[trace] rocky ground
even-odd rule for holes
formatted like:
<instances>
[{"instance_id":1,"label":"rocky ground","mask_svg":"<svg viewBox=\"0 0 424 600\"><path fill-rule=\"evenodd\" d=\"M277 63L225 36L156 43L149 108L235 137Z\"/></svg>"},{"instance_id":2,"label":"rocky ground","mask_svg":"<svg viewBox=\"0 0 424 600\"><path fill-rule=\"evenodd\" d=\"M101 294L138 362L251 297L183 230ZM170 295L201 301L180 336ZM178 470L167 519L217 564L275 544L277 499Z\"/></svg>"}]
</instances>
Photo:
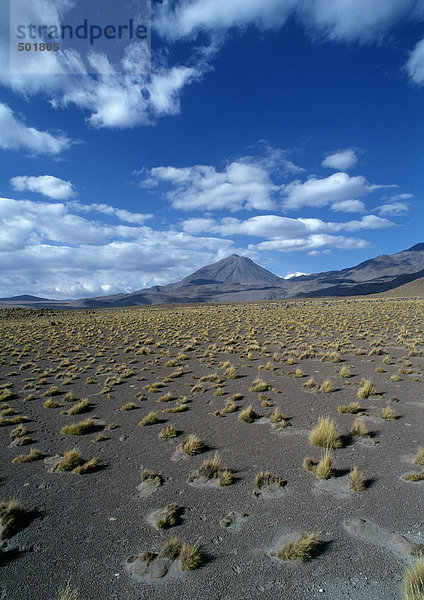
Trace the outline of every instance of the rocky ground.
<instances>
[{"instance_id":1,"label":"rocky ground","mask_svg":"<svg viewBox=\"0 0 424 600\"><path fill-rule=\"evenodd\" d=\"M55 599L66 586L78 592L78 600L170 599L203 598L210 600L267 599L391 600L402 598L402 582L406 569L420 558L424 536L423 500L424 482L404 479L411 473L420 474L423 467L413 462L423 442L423 301L362 300L306 301L227 305L193 305L87 311L34 311L21 309L1 310L0 419L2 532L0 598L11 600ZM341 448L330 449L333 469L326 480L304 467L305 456L318 464L326 448L312 446L308 437L320 417L333 419ZM273 554L308 533L315 533L321 544L307 561L282 560ZM349 474L355 465L363 472L365 490L352 491ZM77 472L60 469L66 453L76 448ZM19 504L12 527L6 525L8 502L15 498ZM77 435L62 428L90 419ZM352 426L360 420L366 431L354 436ZM254 413L251 422L242 421L249 405ZM196 445L185 444L192 433L201 441ZM338 409L356 402L349 414ZM259 483L254 483L259 473L269 473ZM35 459L22 463L22 454ZM167 545L175 536L180 542Z\"/></svg>"}]
</instances>

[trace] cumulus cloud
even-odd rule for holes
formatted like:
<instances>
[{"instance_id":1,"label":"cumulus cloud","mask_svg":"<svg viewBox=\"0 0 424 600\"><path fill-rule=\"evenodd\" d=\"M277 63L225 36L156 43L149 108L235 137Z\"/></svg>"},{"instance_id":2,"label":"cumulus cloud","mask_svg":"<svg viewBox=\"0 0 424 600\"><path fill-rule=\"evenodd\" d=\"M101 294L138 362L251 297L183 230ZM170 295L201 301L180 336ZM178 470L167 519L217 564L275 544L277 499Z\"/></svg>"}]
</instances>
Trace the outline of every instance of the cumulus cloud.
<instances>
[{"instance_id":1,"label":"cumulus cloud","mask_svg":"<svg viewBox=\"0 0 424 600\"><path fill-rule=\"evenodd\" d=\"M322 166L331 168L338 171L345 171L352 167L357 163L358 159L355 149L349 148L329 155L321 162Z\"/></svg>"},{"instance_id":2,"label":"cumulus cloud","mask_svg":"<svg viewBox=\"0 0 424 600\"><path fill-rule=\"evenodd\" d=\"M37 154L59 154L68 148L71 144L71 140L62 135L56 135L38 130L28 126L14 114L12 110L5 104L0 103L0 147L4 150L25 150Z\"/></svg>"},{"instance_id":3,"label":"cumulus cloud","mask_svg":"<svg viewBox=\"0 0 424 600\"><path fill-rule=\"evenodd\" d=\"M232 240L209 236L193 236L185 232L172 229L158 230L142 225L113 224L87 218L76 212L87 213L83 205L71 202L67 204L60 202L51 203L0 198L0 261L2 265L2 280L0 296L8 296L30 291L39 295L58 297L73 297L136 290L150 285L168 283L186 275L203 265L213 262L237 250ZM142 216L110 207L114 217L128 222L141 221ZM108 214L108 205L98 205L98 214Z\"/></svg>"},{"instance_id":4,"label":"cumulus cloud","mask_svg":"<svg viewBox=\"0 0 424 600\"><path fill-rule=\"evenodd\" d=\"M304 182L297 180L285 186L284 193L283 207L287 210L293 210L305 207L311 207L320 208L330 204L352 199L357 196L361 197L369 194L375 190L391 186L372 185L362 176L352 177L342 171L323 179L312 177Z\"/></svg>"},{"instance_id":5,"label":"cumulus cloud","mask_svg":"<svg viewBox=\"0 0 424 600\"><path fill-rule=\"evenodd\" d=\"M65 200L74 196L75 194L72 184L69 182L53 176L47 175L42 176L17 176L10 179L10 183L13 189L21 192L26 190L39 193L47 197L57 200Z\"/></svg>"},{"instance_id":6,"label":"cumulus cloud","mask_svg":"<svg viewBox=\"0 0 424 600\"><path fill-rule=\"evenodd\" d=\"M150 170L148 178L141 184L145 186L156 186L160 183L171 184L174 188L167 192L167 197L174 208L187 211L200 210L217 210L226 209L232 211L243 209L270 210L277 206L273 196L280 187L273 184L266 169L260 164L238 160L227 165L223 171L217 171L213 166L205 165L198 165L183 168L167 167L157 167Z\"/></svg>"}]
</instances>

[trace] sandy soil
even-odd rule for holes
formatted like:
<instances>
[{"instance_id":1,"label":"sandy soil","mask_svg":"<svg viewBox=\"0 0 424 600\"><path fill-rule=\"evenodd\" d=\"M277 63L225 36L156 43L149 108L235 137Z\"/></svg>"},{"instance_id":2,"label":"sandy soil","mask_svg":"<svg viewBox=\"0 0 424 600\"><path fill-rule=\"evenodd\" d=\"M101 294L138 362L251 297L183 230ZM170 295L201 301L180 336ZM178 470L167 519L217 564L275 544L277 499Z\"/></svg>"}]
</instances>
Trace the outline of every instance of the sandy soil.
<instances>
[{"instance_id":1,"label":"sandy soil","mask_svg":"<svg viewBox=\"0 0 424 600\"><path fill-rule=\"evenodd\" d=\"M15 411L15 416L29 417L24 426L35 443L23 446L11 445L10 433L17 425L0 426L1 468L1 501L17 498L26 511L22 524L0 549L0 598L6 600L53 600L69 579L80 600L178 600L188 598L215 600L262 599L394 600L402 598L401 583L406 567L414 563L413 545L424 542L423 483L404 481L403 475L421 470L412 462L419 446L424 446L423 341L423 301L304 302L210 306L173 306L123 310L28 313L24 310L2 311L1 393L8 390L14 395L0 401ZM323 482L301 466L306 455L318 461L322 451L309 444L308 433L323 414L335 419L344 447L333 451L335 475ZM185 543L198 545L204 562L194 571L181 571L178 560L144 574L131 566L144 551L159 552L165 541L176 536ZM318 532L325 545L317 557L304 563L280 560L271 555L288 540L307 532ZM338 407L358 400L357 394L362 378L370 380L378 393L360 401L371 438L360 441L348 436L356 415L338 413ZM232 470L233 484L225 486L188 482L206 458L211 459L218 451L222 468ZM98 458L98 469L86 474L54 471L51 458L78 446L84 459ZM156 529L155 512L174 502L183 509L175 527ZM256 475L264 470L283 478L286 485L254 494ZM61 427L88 418L95 419L97 431L77 436L61 434ZM206 444L200 453L189 457L177 448L193 432ZM350 490L347 473L357 464L368 481L363 493ZM70 390L77 399L89 398L89 412L76 415L61 414L76 404L64 400ZM330 378L336 391L324 394L303 385L311 376L318 385ZM15 464L13 458L38 448L47 460ZM265 407L259 393L248 391L258 376L269 385ZM260 417L253 423L240 422L239 412L251 404ZM279 430L268 418L277 406L289 423ZM45 408L45 391L56 385L58 408ZM140 471L151 469L161 480L141 486ZM221 413L233 394L243 394L234 413ZM171 440L158 437L166 424L172 424L179 434ZM377 415L389 404L399 417L388 422ZM159 422L140 428L139 421L153 410ZM162 411L180 405L179 398L187 396L187 411L171 413ZM227 360L235 367L237 378L229 378L228 368L219 365ZM169 377L156 393L144 387ZM343 365L351 371L350 379L339 376ZM120 411L122 404L135 403L134 410ZM167 391L172 395L171 401L157 402ZM221 381L198 381L213 374ZM180 366L184 374L169 378ZM302 356L311 345L313 357ZM306 376L293 377L298 367ZM106 439L93 444L100 432Z\"/></svg>"}]
</instances>

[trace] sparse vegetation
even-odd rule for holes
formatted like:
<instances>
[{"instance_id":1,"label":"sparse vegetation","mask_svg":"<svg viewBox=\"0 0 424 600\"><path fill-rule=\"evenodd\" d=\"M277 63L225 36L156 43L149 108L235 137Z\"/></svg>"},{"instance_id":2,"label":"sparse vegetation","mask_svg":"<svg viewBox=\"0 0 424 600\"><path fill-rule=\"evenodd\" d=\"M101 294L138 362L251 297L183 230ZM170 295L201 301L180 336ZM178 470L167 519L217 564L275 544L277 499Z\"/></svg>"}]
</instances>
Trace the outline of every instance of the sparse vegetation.
<instances>
[{"instance_id":1,"label":"sparse vegetation","mask_svg":"<svg viewBox=\"0 0 424 600\"><path fill-rule=\"evenodd\" d=\"M186 454L191 456L200 453L204 447L204 443L201 438L193 434L189 434L185 440L182 446L182 448Z\"/></svg>"},{"instance_id":2,"label":"sparse vegetation","mask_svg":"<svg viewBox=\"0 0 424 600\"><path fill-rule=\"evenodd\" d=\"M156 413L154 412L150 412L137 424L140 426L147 426L155 424L158 422L158 417Z\"/></svg>"},{"instance_id":3,"label":"sparse vegetation","mask_svg":"<svg viewBox=\"0 0 424 600\"><path fill-rule=\"evenodd\" d=\"M349 477L349 482L350 488L354 491L359 492L365 490L366 486L366 482L362 472L361 472L357 466L354 466L350 472Z\"/></svg>"},{"instance_id":4,"label":"sparse vegetation","mask_svg":"<svg viewBox=\"0 0 424 600\"><path fill-rule=\"evenodd\" d=\"M419 561L411 567L407 568L403 580L402 589L405 600L424 600L424 561Z\"/></svg>"},{"instance_id":5,"label":"sparse vegetation","mask_svg":"<svg viewBox=\"0 0 424 600\"><path fill-rule=\"evenodd\" d=\"M342 442L336 430L334 421L327 417L321 417L315 427L311 431L309 438L310 443L314 446L327 449L334 449L341 448Z\"/></svg>"},{"instance_id":6,"label":"sparse vegetation","mask_svg":"<svg viewBox=\"0 0 424 600\"><path fill-rule=\"evenodd\" d=\"M323 544L316 533L302 534L296 541L288 543L283 548L271 554L282 560L290 560L303 562L314 558L321 548Z\"/></svg>"},{"instance_id":7,"label":"sparse vegetation","mask_svg":"<svg viewBox=\"0 0 424 600\"><path fill-rule=\"evenodd\" d=\"M365 399L369 397L369 396L376 395L376 391L370 380L363 380L362 379L361 386L358 390L357 394L360 399Z\"/></svg>"},{"instance_id":8,"label":"sparse vegetation","mask_svg":"<svg viewBox=\"0 0 424 600\"><path fill-rule=\"evenodd\" d=\"M42 458L43 456L42 452L40 450L33 448L32 447L28 455L20 455L16 457L11 461L14 463L26 463L36 461Z\"/></svg>"},{"instance_id":9,"label":"sparse vegetation","mask_svg":"<svg viewBox=\"0 0 424 600\"><path fill-rule=\"evenodd\" d=\"M424 448L422 447L421 446L418 450L413 462L415 464L424 466Z\"/></svg>"},{"instance_id":10,"label":"sparse vegetation","mask_svg":"<svg viewBox=\"0 0 424 600\"><path fill-rule=\"evenodd\" d=\"M175 437L176 437L177 433L173 425L171 424L167 424L161 431L159 434L159 437L165 439L171 439Z\"/></svg>"},{"instance_id":11,"label":"sparse vegetation","mask_svg":"<svg viewBox=\"0 0 424 600\"><path fill-rule=\"evenodd\" d=\"M0 502L0 522L1 526L0 533L0 538L9 538L14 535L19 527L24 512L22 507L16 499L13 499L8 502Z\"/></svg>"},{"instance_id":12,"label":"sparse vegetation","mask_svg":"<svg viewBox=\"0 0 424 600\"><path fill-rule=\"evenodd\" d=\"M257 414L253 409L252 405L249 405L247 408L241 411L238 417L238 420L245 423L251 423L259 417Z\"/></svg>"},{"instance_id":13,"label":"sparse vegetation","mask_svg":"<svg viewBox=\"0 0 424 600\"><path fill-rule=\"evenodd\" d=\"M97 426L94 420L90 418L88 418L72 425L65 426L61 429L61 433L65 435L83 435L92 432L96 430Z\"/></svg>"},{"instance_id":14,"label":"sparse vegetation","mask_svg":"<svg viewBox=\"0 0 424 600\"><path fill-rule=\"evenodd\" d=\"M263 392L267 391L271 388L270 387L266 382L259 378L255 380L254 379L252 386L249 391L254 392Z\"/></svg>"},{"instance_id":15,"label":"sparse vegetation","mask_svg":"<svg viewBox=\"0 0 424 600\"><path fill-rule=\"evenodd\" d=\"M342 405L338 407L338 411L341 413L357 414L357 413L361 412L361 407L359 403L357 402L352 402L348 405Z\"/></svg>"}]
</instances>

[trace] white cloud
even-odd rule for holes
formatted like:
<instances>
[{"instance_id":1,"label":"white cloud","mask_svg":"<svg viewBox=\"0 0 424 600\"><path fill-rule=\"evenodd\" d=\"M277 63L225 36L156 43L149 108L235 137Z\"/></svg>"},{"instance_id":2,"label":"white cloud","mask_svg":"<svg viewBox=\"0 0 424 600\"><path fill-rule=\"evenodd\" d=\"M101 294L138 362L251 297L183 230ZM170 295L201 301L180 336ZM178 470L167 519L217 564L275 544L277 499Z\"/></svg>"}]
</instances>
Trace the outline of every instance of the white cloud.
<instances>
[{"instance_id":1,"label":"white cloud","mask_svg":"<svg viewBox=\"0 0 424 600\"><path fill-rule=\"evenodd\" d=\"M12 188L18 191L24 191L26 190L39 193L47 197L57 200L65 200L74 196L75 194L72 184L68 181L48 175L42 176L17 176L10 179L10 181Z\"/></svg>"},{"instance_id":2,"label":"white cloud","mask_svg":"<svg viewBox=\"0 0 424 600\"><path fill-rule=\"evenodd\" d=\"M314 234L329 233L344 231L375 230L389 227L394 224L387 219L372 215L363 216L360 220L355 220L344 222L328 222L315 218L292 218L275 215L260 215L244 220L228 217L217 221L211 218L188 219L182 222L182 227L187 233L196 234L208 232L227 236L234 235L244 235L256 237L262 237L270 239L289 240Z\"/></svg>"},{"instance_id":3,"label":"white cloud","mask_svg":"<svg viewBox=\"0 0 424 600\"><path fill-rule=\"evenodd\" d=\"M364 203L359 200L345 200L332 203L330 208L336 212L364 212L366 207Z\"/></svg>"},{"instance_id":4,"label":"white cloud","mask_svg":"<svg viewBox=\"0 0 424 600\"><path fill-rule=\"evenodd\" d=\"M417 11L422 10L423 4L422 0L388 0L372 2L368 0L299 0L298 5L299 12L303 17L304 21L312 28L317 30L327 37L333 40L351 42L355 41L370 42L380 38L385 33L398 21L402 19L414 20L423 16Z\"/></svg>"},{"instance_id":5,"label":"white cloud","mask_svg":"<svg viewBox=\"0 0 424 600\"><path fill-rule=\"evenodd\" d=\"M169 1L164 2L157 11L154 23L156 30L163 36L173 40L180 38L189 37L200 31L226 30L235 27L242 27L253 23L261 29L277 28L283 24L296 6L298 0L268 0L261 2L254 0L233 0L229 2L225 0L195 0L191 2L184 0L173 8Z\"/></svg>"},{"instance_id":6,"label":"white cloud","mask_svg":"<svg viewBox=\"0 0 424 600\"><path fill-rule=\"evenodd\" d=\"M380 215L387 216L400 216L404 215L408 213L410 207L408 203L402 202L394 202L386 204L381 205L376 209Z\"/></svg>"},{"instance_id":7,"label":"white cloud","mask_svg":"<svg viewBox=\"0 0 424 600\"><path fill-rule=\"evenodd\" d=\"M119 209L109 205L94 203L89 205L81 204L78 202L71 202L67 204L68 209L78 212L88 213L91 212L98 212L105 215L114 216L124 222L135 224L142 225L148 220L153 219L153 214L134 213L123 209Z\"/></svg>"},{"instance_id":8,"label":"white cloud","mask_svg":"<svg viewBox=\"0 0 424 600\"><path fill-rule=\"evenodd\" d=\"M358 176L352 177L342 171L323 179L312 177L304 182L297 180L292 182L286 186L284 190L285 198L283 202L283 207L287 210L293 210L305 207L312 207L319 208L334 203L352 199L356 196L365 196L377 189L391 186L370 185L364 176Z\"/></svg>"},{"instance_id":9,"label":"white cloud","mask_svg":"<svg viewBox=\"0 0 424 600\"><path fill-rule=\"evenodd\" d=\"M259 243L255 245L253 244L249 245L249 250L266 251L278 251L282 252L295 251L303 251L307 250L312 251L324 248L336 248L342 250L347 250L360 249L368 246L369 242L363 239L325 234L313 234L306 238L284 239L275 239Z\"/></svg>"},{"instance_id":10,"label":"white cloud","mask_svg":"<svg viewBox=\"0 0 424 600\"><path fill-rule=\"evenodd\" d=\"M414 83L420 85L424 84L424 38L421 41L417 43L414 49L411 53L406 65L407 72Z\"/></svg>"},{"instance_id":11,"label":"white cloud","mask_svg":"<svg viewBox=\"0 0 424 600\"><path fill-rule=\"evenodd\" d=\"M423 7L423 0L384 0L384 2L370 2L366 0L266 0L259 2L252 0L182 0L176 6L168 0L158 8L154 22L155 29L163 36L172 40L187 37L191 37L200 31L224 31L234 27L244 27L252 23L260 29L274 29L282 26L290 16L296 16L304 22L306 26L319 31L323 35L336 41L372 41L388 30L400 18L418 18L423 15L417 11Z\"/></svg>"},{"instance_id":12,"label":"white cloud","mask_svg":"<svg viewBox=\"0 0 424 600\"><path fill-rule=\"evenodd\" d=\"M352 167L357 163L358 159L355 149L349 148L329 155L321 162L322 166L331 168L338 171L345 171Z\"/></svg>"},{"instance_id":13,"label":"white cloud","mask_svg":"<svg viewBox=\"0 0 424 600\"><path fill-rule=\"evenodd\" d=\"M109 224L85 218L75 213L83 207L77 203L52 203L0 198L0 260L2 267L0 295L5 296L29 292L44 296L75 297L135 290L155 284L162 284L177 280L205 264L211 263L237 250L231 240L208 236L193 236L185 232L170 230L161 231L145 226L128 226L119 224ZM114 216L127 221L137 214L110 207ZM101 209L96 212L108 214L107 205L99 205Z\"/></svg>"},{"instance_id":14,"label":"white cloud","mask_svg":"<svg viewBox=\"0 0 424 600\"><path fill-rule=\"evenodd\" d=\"M270 210L277 207L272 195L280 188L273 184L267 171L261 164L256 164L252 161L246 162L240 160L229 163L223 171L217 171L213 166L203 165L182 168L168 167L157 167L150 170L148 178L141 184L145 186L155 186L161 183L171 184L174 188L166 194L174 208L182 210L219 210L223 209L234 211L245 209Z\"/></svg>"},{"instance_id":15,"label":"white cloud","mask_svg":"<svg viewBox=\"0 0 424 600\"><path fill-rule=\"evenodd\" d=\"M53 107L62 108L73 105L84 111L88 111L87 124L97 128L129 128L154 124L157 118L178 113L182 94L187 85L199 80L210 68L208 62L217 52L228 30L235 27L255 26L262 30L281 28L289 18L295 18L316 36L341 42L366 41L377 41L395 24L403 19L419 21L424 18L424 0L387 0L376 2L364 0L230 0L182 0L178 2L165 1L153 4L153 25L165 40L193 39L199 31L207 34L200 47L192 48L191 57L185 65L172 63L173 53L166 49L161 58L154 57L151 74L147 74L146 63L151 59L148 50L140 43L129 44L120 62L111 65L105 56L94 52L83 56L74 51L58 54L45 52L37 61L42 61L42 69L39 75L32 77L10 73L8 57L8 19L4 8L0 8L0 78L3 83L26 97L39 94L47 98ZM53 4L44 0L29 0L25 4L27 22L41 22L47 18L50 23L60 23L74 2L64 0ZM69 140L28 128L25 138L33 152L57 153L69 145ZM422 47L418 44L408 61L408 73L418 83L423 83ZM3 132L0 138L0 146L11 150L27 146L18 140L23 136L9 136Z\"/></svg>"},{"instance_id":16,"label":"white cloud","mask_svg":"<svg viewBox=\"0 0 424 600\"><path fill-rule=\"evenodd\" d=\"M46 132L40 131L32 127L29 127L15 116L13 112L7 105L0 103L0 147L5 150L26 150L36 154L58 154L68 148L72 142L63 135L56 135Z\"/></svg>"}]
</instances>

